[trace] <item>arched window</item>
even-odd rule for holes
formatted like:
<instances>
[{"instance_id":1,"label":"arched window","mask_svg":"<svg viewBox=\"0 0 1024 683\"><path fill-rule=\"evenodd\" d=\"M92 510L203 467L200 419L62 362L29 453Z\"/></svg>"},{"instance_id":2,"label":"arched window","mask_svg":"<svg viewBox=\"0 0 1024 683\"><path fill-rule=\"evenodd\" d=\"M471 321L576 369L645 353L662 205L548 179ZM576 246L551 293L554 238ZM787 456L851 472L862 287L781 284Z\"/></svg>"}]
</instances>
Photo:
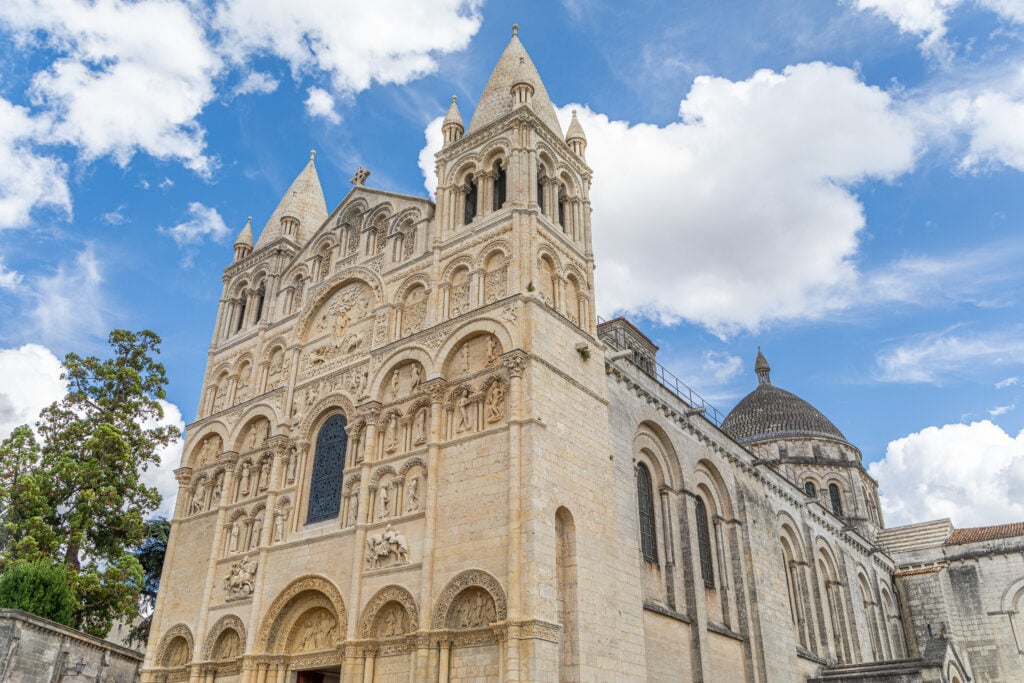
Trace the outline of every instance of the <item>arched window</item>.
<instances>
[{"instance_id":1,"label":"arched window","mask_svg":"<svg viewBox=\"0 0 1024 683\"><path fill-rule=\"evenodd\" d=\"M544 190L546 183L546 179L543 168L538 173L536 190L537 198L537 204L543 214L545 209L544 194Z\"/></svg>"},{"instance_id":2,"label":"arched window","mask_svg":"<svg viewBox=\"0 0 1024 683\"><path fill-rule=\"evenodd\" d=\"M842 502L839 487L834 483L829 485L829 495L833 513L837 516L841 517L843 514Z\"/></svg>"},{"instance_id":3,"label":"arched window","mask_svg":"<svg viewBox=\"0 0 1024 683\"><path fill-rule=\"evenodd\" d=\"M313 523L338 517L342 490L342 480L347 446L346 417L339 414L329 418L321 428L317 437L309 494L309 501L306 524Z\"/></svg>"},{"instance_id":4,"label":"arched window","mask_svg":"<svg viewBox=\"0 0 1024 683\"><path fill-rule=\"evenodd\" d=\"M566 188L564 184L562 184L559 189L558 200L558 224L562 227L564 233L567 226L566 223L566 218L568 198Z\"/></svg>"},{"instance_id":5,"label":"arched window","mask_svg":"<svg viewBox=\"0 0 1024 683\"><path fill-rule=\"evenodd\" d=\"M696 511L696 521L699 553L702 579L706 588L715 588L714 579L711 540L706 506L702 498L698 496L695 503Z\"/></svg>"},{"instance_id":6,"label":"arched window","mask_svg":"<svg viewBox=\"0 0 1024 683\"><path fill-rule=\"evenodd\" d=\"M500 161L496 161L493 168L493 204L492 209L495 211L502 208L506 200L507 192L507 177L505 169L501 165Z\"/></svg>"},{"instance_id":7,"label":"arched window","mask_svg":"<svg viewBox=\"0 0 1024 683\"><path fill-rule=\"evenodd\" d=\"M805 494L809 497L816 498L817 496L817 491L815 483L809 480L805 482L804 487Z\"/></svg>"},{"instance_id":8,"label":"arched window","mask_svg":"<svg viewBox=\"0 0 1024 683\"><path fill-rule=\"evenodd\" d=\"M265 287L263 283L261 283L256 293L256 302L255 319L258 323L262 318L265 300Z\"/></svg>"},{"instance_id":9,"label":"arched window","mask_svg":"<svg viewBox=\"0 0 1024 683\"><path fill-rule=\"evenodd\" d=\"M466 188L467 186L465 201L464 224L469 225L474 220L477 213L477 184L471 179L467 179Z\"/></svg>"},{"instance_id":10,"label":"arched window","mask_svg":"<svg viewBox=\"0 0 1024 683\"><path fill-rule=\"evenodd\" d=\"M247 290L242 290L239 306L239 312L235 330L236 333L241 330L245 323L248 294Z\"/></svg>"},{"instance_id":11,"label":"arched window","mask_svg":"<svg viewBox=\"0 0 1024 683\"><path fill-rule=\"evenodd\" d=\"M639 515L641 548L644 560L655 563L658 561L656 544L655 523L651 476L646 464L640 463L637 467L636 479Z\"/></svg>"}]
</instances>

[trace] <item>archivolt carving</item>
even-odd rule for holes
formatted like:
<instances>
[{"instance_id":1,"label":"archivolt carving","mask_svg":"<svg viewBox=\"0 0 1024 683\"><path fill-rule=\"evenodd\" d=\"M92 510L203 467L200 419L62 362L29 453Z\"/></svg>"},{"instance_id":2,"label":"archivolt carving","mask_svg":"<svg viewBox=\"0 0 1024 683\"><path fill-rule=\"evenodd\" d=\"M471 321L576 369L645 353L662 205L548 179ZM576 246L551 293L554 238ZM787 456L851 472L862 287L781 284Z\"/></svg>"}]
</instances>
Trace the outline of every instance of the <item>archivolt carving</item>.
<instances>
[{"instance_id":1,"label":"archivolt carving","mask_svg":"<svg viewBox=\"0 0 1024 683\"><path fill-rule=\"evenodd\" d=\"M317 401L312 408L302 415L297 434L312 437L311 431L314 423L320 421L326 412L338 409L347 416L355 415L355 408L347 397L341 394L332 394Z\"/></svg>"},{"instance_id":2,"label":"archivolt carving","mask_svg":"<svg viewBox=\"0 0 1024 683\"><path fill-rule=\"evenodd\" d=\"M418 609L412 595L403 587L392 585L384 588L377 592L364 608L358 629L358 634L361 639L375 638L376 633L375 629L378 613L383 606L390 602L396 602L404 608L406 621L405 632L414 632L418 630Z\"/></svg>"},{"instance_id":3,"label":"archivolt carving","mask_svg":"<svg viewBox=\"0 0 1024 683\"><path fill-rule=\"evenodd\" d=\"M462 572L453 578L444 588L435 604L432 621L432 629L441 630L446 628L452 615L452 607L457 596L465 589L474 586L484 589L490 596L494 604L495 621L505 621L507 617L507 606L505 594L498 580L490 574L482 570L473 569Z\"/></svg>"},{"instance_id":4,"label":"archivolt carving","mask_svg":"<svg viewBox=\"0 0 1024 683\"><path fill-rule=\"evenodd\" d=\"M395 475L396 473L393 467L386 465L373 472L369 481L370 487L375 487L378 483L381 477L387 474Z\"/></svg>"},{"instance_id":5,"label":"archivolt carving","mask_svg":"<svg viewBox=\"0 0 1024 683\"><path fill-rule=\"evenodd\" d=\"M173 667L182 666L192 661L194 650L194 640L192 632L187 625L179 623L167 630L161 639L157 651L156 659L158 666L167 667ZM183 639L186 645L183 658L180 646L181 640L175 645L176 639Z\"/></svg>"},{"instance_id":6,"label":"archivolt carving","mask_svg":"<svg viewBox=\"0 0 1024 683\"><path fill-rule=\"evenodd\" d=\"M346 285L358 282L368 286L372 293L372 301L367 303L370 310L382 302L382 284L378 275L363 266L354 266L345 270L344 275L336 282L321 289L312 300L308 302L294 329L296 335L302 335L309 326L324 304L342 289Z\"/></svg>"},{"instance_id":7,"label":"archivolt carving","mask_svg":"<svg viewBox=\"0 0 1024 683\"><path fill-rule=\"evenodd\" d=\"M427 468L426 463L422 458L414 457L405 462L401 467L398 475L404 477L414 466L421 466L426 473Z\"/></svg>"},{"instance_id":8,"label":"archivolt carving","mask_svg":"<svg viewBox=\"0 0 1024 683\"><path fill-rule=\"evenodd\" d=\"M322 576L312 575L295 580L278 595L268 609L258 631L255 646L257 652L271 651L271 647L284 646L284 635L290 633L291 628L300 615L316 606L326 606L338 619L339 633L345 633L347 629L347 612L341 594L330 580Z\"/></svg>"},{"instance_id":9,"label":"archivolt carving","mask_svg":"<svg viewBox=\"0 0 1024 683\"><path fill-rule=\"evenodd\" d=\"M237 615L225 615L218 620L211 629L206 638L203 649L203 659L208 661L214 658L214 648L223 634L227 631L232 630L237 634L240 643L246 643L246 632L244 623ZM235 653L235 656L241 655L241 651Z\"/></svg>"}]
</instances>

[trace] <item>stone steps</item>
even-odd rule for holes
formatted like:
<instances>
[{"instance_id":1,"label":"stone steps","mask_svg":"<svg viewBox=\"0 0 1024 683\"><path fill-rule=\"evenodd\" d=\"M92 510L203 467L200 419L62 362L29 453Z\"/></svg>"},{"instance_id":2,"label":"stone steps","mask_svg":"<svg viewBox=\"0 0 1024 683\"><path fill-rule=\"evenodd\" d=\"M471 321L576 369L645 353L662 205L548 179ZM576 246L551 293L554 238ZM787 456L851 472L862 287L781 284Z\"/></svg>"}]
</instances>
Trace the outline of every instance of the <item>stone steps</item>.
<instances>
[{"instance_id":1,"label":"stone steps","mask_svg":"<svg viewBox=\"0 0 1024 683\"><path fill-rule=\"evenodd\" d=\"M942 519L923 523L892 528L879 531L875 540L890 553L907 552L942 546L955 529L949 519Z\"/></svg>"},{"instance_id":2,"label":"stone steps","mask_svg":"<svg viewBox=\"0 0 1024 683\"><path fill-rule=\"evenodd\" d=\"M825 668L820 675L814 678L808 679L808 683L918 683L922 680L921 669L924 661L919 658L844 665L835 665Z\"/></svg>"}]
</instances>

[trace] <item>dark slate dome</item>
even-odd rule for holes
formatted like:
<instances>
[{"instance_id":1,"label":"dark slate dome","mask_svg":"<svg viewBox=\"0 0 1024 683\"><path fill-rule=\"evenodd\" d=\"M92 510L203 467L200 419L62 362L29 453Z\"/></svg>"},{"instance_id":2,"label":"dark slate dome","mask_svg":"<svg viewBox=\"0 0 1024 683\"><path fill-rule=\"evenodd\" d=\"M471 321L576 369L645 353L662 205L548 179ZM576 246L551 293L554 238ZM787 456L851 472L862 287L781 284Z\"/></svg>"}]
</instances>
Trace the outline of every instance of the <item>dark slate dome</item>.
<instances>
[{"instance_id":1,"label":"dark slate dome","mask_svg":"<svg viewBox=\"0 0 1024 683\"><path fill-rule=\"evenodd\" d=\"M814 437L846 441L844 436L829 419L807 402L794 394L772 385L770 381L770 368L759 348L755 369L759 380L757 388L741 400L722 423L722 429L739 443L744 444L773 439L800 437Z\"/></svg>"}]
</instances>

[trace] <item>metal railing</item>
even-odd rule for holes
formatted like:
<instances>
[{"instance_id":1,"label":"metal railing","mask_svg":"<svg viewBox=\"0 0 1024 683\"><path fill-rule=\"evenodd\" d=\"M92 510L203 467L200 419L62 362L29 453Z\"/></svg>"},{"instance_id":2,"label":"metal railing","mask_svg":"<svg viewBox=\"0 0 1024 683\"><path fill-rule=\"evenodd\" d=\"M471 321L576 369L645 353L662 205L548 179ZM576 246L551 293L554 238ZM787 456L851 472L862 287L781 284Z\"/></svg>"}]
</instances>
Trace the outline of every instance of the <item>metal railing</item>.
<instances>
[{"instance_id":1,"label":"metal railing","mask_svg":"<svg viewBox=\"0 0 1024 683\"><path fill-rule=\"evenodd\" d=\"M674 394L694 410L698 410L710 421L719 427L726 416L719 411L685 383L678 379L672 372L656 361L652 355L628 340L621 330L615 329L600 330L602 325L608 322L598 316L598 337L618 350L630 350L634 352L628 358L635 366Z\"/></svg>"}]
</instances>

